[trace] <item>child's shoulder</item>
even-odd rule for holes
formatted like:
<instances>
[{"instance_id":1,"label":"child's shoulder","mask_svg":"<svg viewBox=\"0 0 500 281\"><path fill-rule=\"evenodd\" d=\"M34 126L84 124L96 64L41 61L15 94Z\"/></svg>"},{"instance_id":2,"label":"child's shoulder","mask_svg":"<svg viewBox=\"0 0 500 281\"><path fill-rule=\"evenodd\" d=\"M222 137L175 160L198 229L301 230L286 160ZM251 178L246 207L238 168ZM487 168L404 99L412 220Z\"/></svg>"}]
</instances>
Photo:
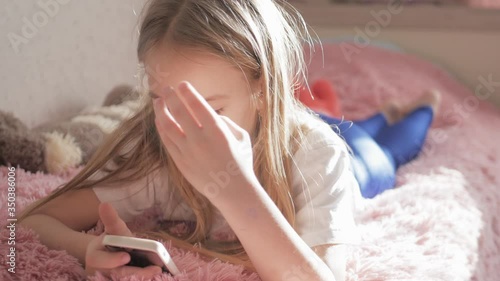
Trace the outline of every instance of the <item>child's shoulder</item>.
<instances>
[{"instance_id":1,"label":"child's shoulder","mask_svg":"<svg viewBox=\"0 0 500 281\"><path fill-rule=\"evenodd\" d=\"M305 152L316 149L331 148L339 149L343 151L347 151L347 146L345 142L334 130L331 126L322 120L317 116L308 113L301 116L300 121L300 125L302 129L303 134L299 141L299 145L296 151L297 153L301 152Z\"/></svg>"}]
</instances>

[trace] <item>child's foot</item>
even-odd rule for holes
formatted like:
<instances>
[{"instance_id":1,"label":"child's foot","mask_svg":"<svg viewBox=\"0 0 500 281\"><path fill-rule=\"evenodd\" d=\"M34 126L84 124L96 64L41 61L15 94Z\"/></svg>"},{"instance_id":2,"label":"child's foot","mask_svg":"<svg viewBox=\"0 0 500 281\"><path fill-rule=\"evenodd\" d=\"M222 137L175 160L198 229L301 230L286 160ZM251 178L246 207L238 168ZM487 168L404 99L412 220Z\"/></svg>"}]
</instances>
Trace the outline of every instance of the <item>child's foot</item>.
<instances>
[{"instance_id":1,"label":"child's foot","mask_svg":"<svg viewBox=\"0 0 500 281\"><path fill-rule=\"evenodd\" d=\"M396 102L391 100L382 105L381 110L382 113L385 117L389 125L395 123L403 117L402 106Z\"/></svg>"},{"instance_id":2,"label":"child's foot","mask_svg":"<svg viewBox=\"0 0 500 281\"><path fill-rule=\"evenodd\" d=\"M394 101L388 101L381 107L381 111L384 115L388 123L389 124L393 124L399 121L412 112L416 109L422 106L430 106L435 115L437 111L441 100L441 93L434 89L423 94L418 98L412 102L406 105L401 105Z\"/></svg>"},{"instance_id":3,"label":"child's foot","mask_svg":"<svg viewBox=\"0 0 500 281\"><path fill-rule=\"evenodd\" d=\"M416 109L422 106L430 106L435 114L436 114L441 101L441 94L438 90L434 89L431 90L426 92L419 97L419 98L412 102L402 107L401 108L401 114L402 114L401 118L409 114Z\"/></svg>"}]
</instances>

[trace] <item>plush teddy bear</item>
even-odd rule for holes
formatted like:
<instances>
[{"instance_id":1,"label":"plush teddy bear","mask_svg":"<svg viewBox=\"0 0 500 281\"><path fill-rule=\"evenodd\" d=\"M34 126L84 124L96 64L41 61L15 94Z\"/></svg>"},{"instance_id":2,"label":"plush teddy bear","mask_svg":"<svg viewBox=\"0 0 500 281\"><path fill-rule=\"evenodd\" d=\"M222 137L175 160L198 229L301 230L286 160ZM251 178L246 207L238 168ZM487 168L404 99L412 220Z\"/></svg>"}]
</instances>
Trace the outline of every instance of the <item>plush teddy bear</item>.
<instances>
[{"instance_id":1,"label":"plush teddy bear","mask_svg":"<svg viewBox=\"0 0 500 281\"><path fill-rule=\"evenodd\" d=\"M11 113L0 111L0 165L7 165L18 166L33 173L39 171L56 174L61 173L70 168L85 164L96 150L106 136L110 133L124 120L132 115L139 107L139 93L131 87L126 85L121 85L114 88L108 93L102 106L87 107L79 113L68 120L56 122L46 123L30 129Z\"/></svg>"}]
</instances>

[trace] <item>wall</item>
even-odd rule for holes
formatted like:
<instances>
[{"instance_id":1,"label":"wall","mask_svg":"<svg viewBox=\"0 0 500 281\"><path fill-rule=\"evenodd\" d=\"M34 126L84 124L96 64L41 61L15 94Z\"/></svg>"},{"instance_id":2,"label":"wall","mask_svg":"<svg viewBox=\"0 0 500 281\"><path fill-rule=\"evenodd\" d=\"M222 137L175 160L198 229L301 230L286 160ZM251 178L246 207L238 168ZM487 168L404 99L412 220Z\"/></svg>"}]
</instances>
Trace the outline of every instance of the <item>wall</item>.
<instances>
[{"instance_id":1,"label":"wall","mask_svg":"<svg viewBox=\"0 0 500 281\"><path fill-rule=\"evenodd\" d=\"M500 106L500 34L493 32L478 32L427 30L413 30L387 29L381 31L379 35L370 39L374 41L389 41L401 47L407 52L415 54L422 58L430 60L440 65L446 69L473 91L480 83L478 79L482 77L490 79L496 83L495 90L490 99L490 101ZM358 36L353 28L326 28L314 28L318 35L326 41L330 38L348 36Z\"/></svg>"},{"instance_id":2,"label":"wall","mask_svg":"<svg viewBox=\"0 0 500 281\"><path fill-rule=\"evenodd\" d=\"M4 88L0 95L0 110L13 112L30 127L48 121L66 117L88 106L101 104L105 95L113 86L124 82L134 84L137 64L135 51L137 34L136 25L138 20L134 11L140 12L143 0L118 0L98 1L54 0L20 1L0 0L0 35L4 37L0 42L0 83ZM464 20L460 29L450 27L464 16L463 11L458 11L463 14L452 14L442 18L439 13L434 13L434 18L451 29L410 28L420 18L423 23L429 23L427 11L421 18L418 13L405 12L393 17L389 26L381 31L374 39L392 41L409 51L433 60L448 68L469 87L474 88L480 75L493 75L494 81L500 81L500 57L498 53L500 46L500 25L496 26L496 14L489 15L490 24L478 22L475 18ZM346 35L355 35L355 27L362 29L374 18L370 11L376 8L357 10L328 9L317 5L307 5L302 8L307 19L323 38ZM494 100L500 104L500 86ZM409 22L402 20L407 18L414 20Z\"/></svg>"},{"instance_id":3,"label":"wall","mask_svg":"<svg viewBox=\"0 0 500 281\"><path fill-rule=\"evenodd\" d=\"M0 110L12 112L30 127L51 120L62 118L80 110L85 106L101 104L106 93L114 86L120 83L135 83L137 61L135 52L136 44L136 29L137 17L134 10L139 14L142 1L138 0L90 1L59 0L17 1L0 0L0 34L3 38L0 42L0 83L4 88L0 96Z\"/></svg>"},{"instance_id":4,"label":"wall","mask_svg":"<svg viewBox=\"0 0 500 281\"><path fill-rule=\"evenodd\" d=\"M293 3L322 39L326 40L342 37L354 37L360 42L364 42L361 36L372 42L381 41L389 41L401 47L406 51L432 61L444 67L473 91L477 88L479 76L494 81L496 87L490 101L500 106L500 10L483 10L457 6L453 7L445 7L425 5L398 6L395 0L386 5L333 5L324 0L297 0Z\"/></svg>"}]
</instances>

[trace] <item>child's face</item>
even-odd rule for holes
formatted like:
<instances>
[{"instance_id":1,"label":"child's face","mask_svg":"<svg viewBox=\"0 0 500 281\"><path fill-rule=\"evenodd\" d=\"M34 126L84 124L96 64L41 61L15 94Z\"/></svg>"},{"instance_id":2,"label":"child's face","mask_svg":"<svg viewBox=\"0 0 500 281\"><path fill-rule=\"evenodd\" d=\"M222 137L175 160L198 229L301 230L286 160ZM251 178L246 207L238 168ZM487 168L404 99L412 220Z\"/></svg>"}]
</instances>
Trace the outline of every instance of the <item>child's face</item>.
<instances>
[{"instance_id":1,"label":"child's face","mask_svg":"<svg viewBox=\"0 0 500 281\"><path fill-rule=\"evenodd\" d=\"M256 123L256 110L253 105L251 97L260 91L258 81L247 80L247 78L243 71L227 61L209 53L203 53L199 51L189 50L182 50L171 48L167 50L161 46L152 50L146 58L144 63L148 79L149 88L152 93L158 95L161 90L169 86L176 88L181 81L189 81L195 88L207 101L216 112L220 114L228 117L245 130L253 137Z\"/></svg>"}]
</instances>

